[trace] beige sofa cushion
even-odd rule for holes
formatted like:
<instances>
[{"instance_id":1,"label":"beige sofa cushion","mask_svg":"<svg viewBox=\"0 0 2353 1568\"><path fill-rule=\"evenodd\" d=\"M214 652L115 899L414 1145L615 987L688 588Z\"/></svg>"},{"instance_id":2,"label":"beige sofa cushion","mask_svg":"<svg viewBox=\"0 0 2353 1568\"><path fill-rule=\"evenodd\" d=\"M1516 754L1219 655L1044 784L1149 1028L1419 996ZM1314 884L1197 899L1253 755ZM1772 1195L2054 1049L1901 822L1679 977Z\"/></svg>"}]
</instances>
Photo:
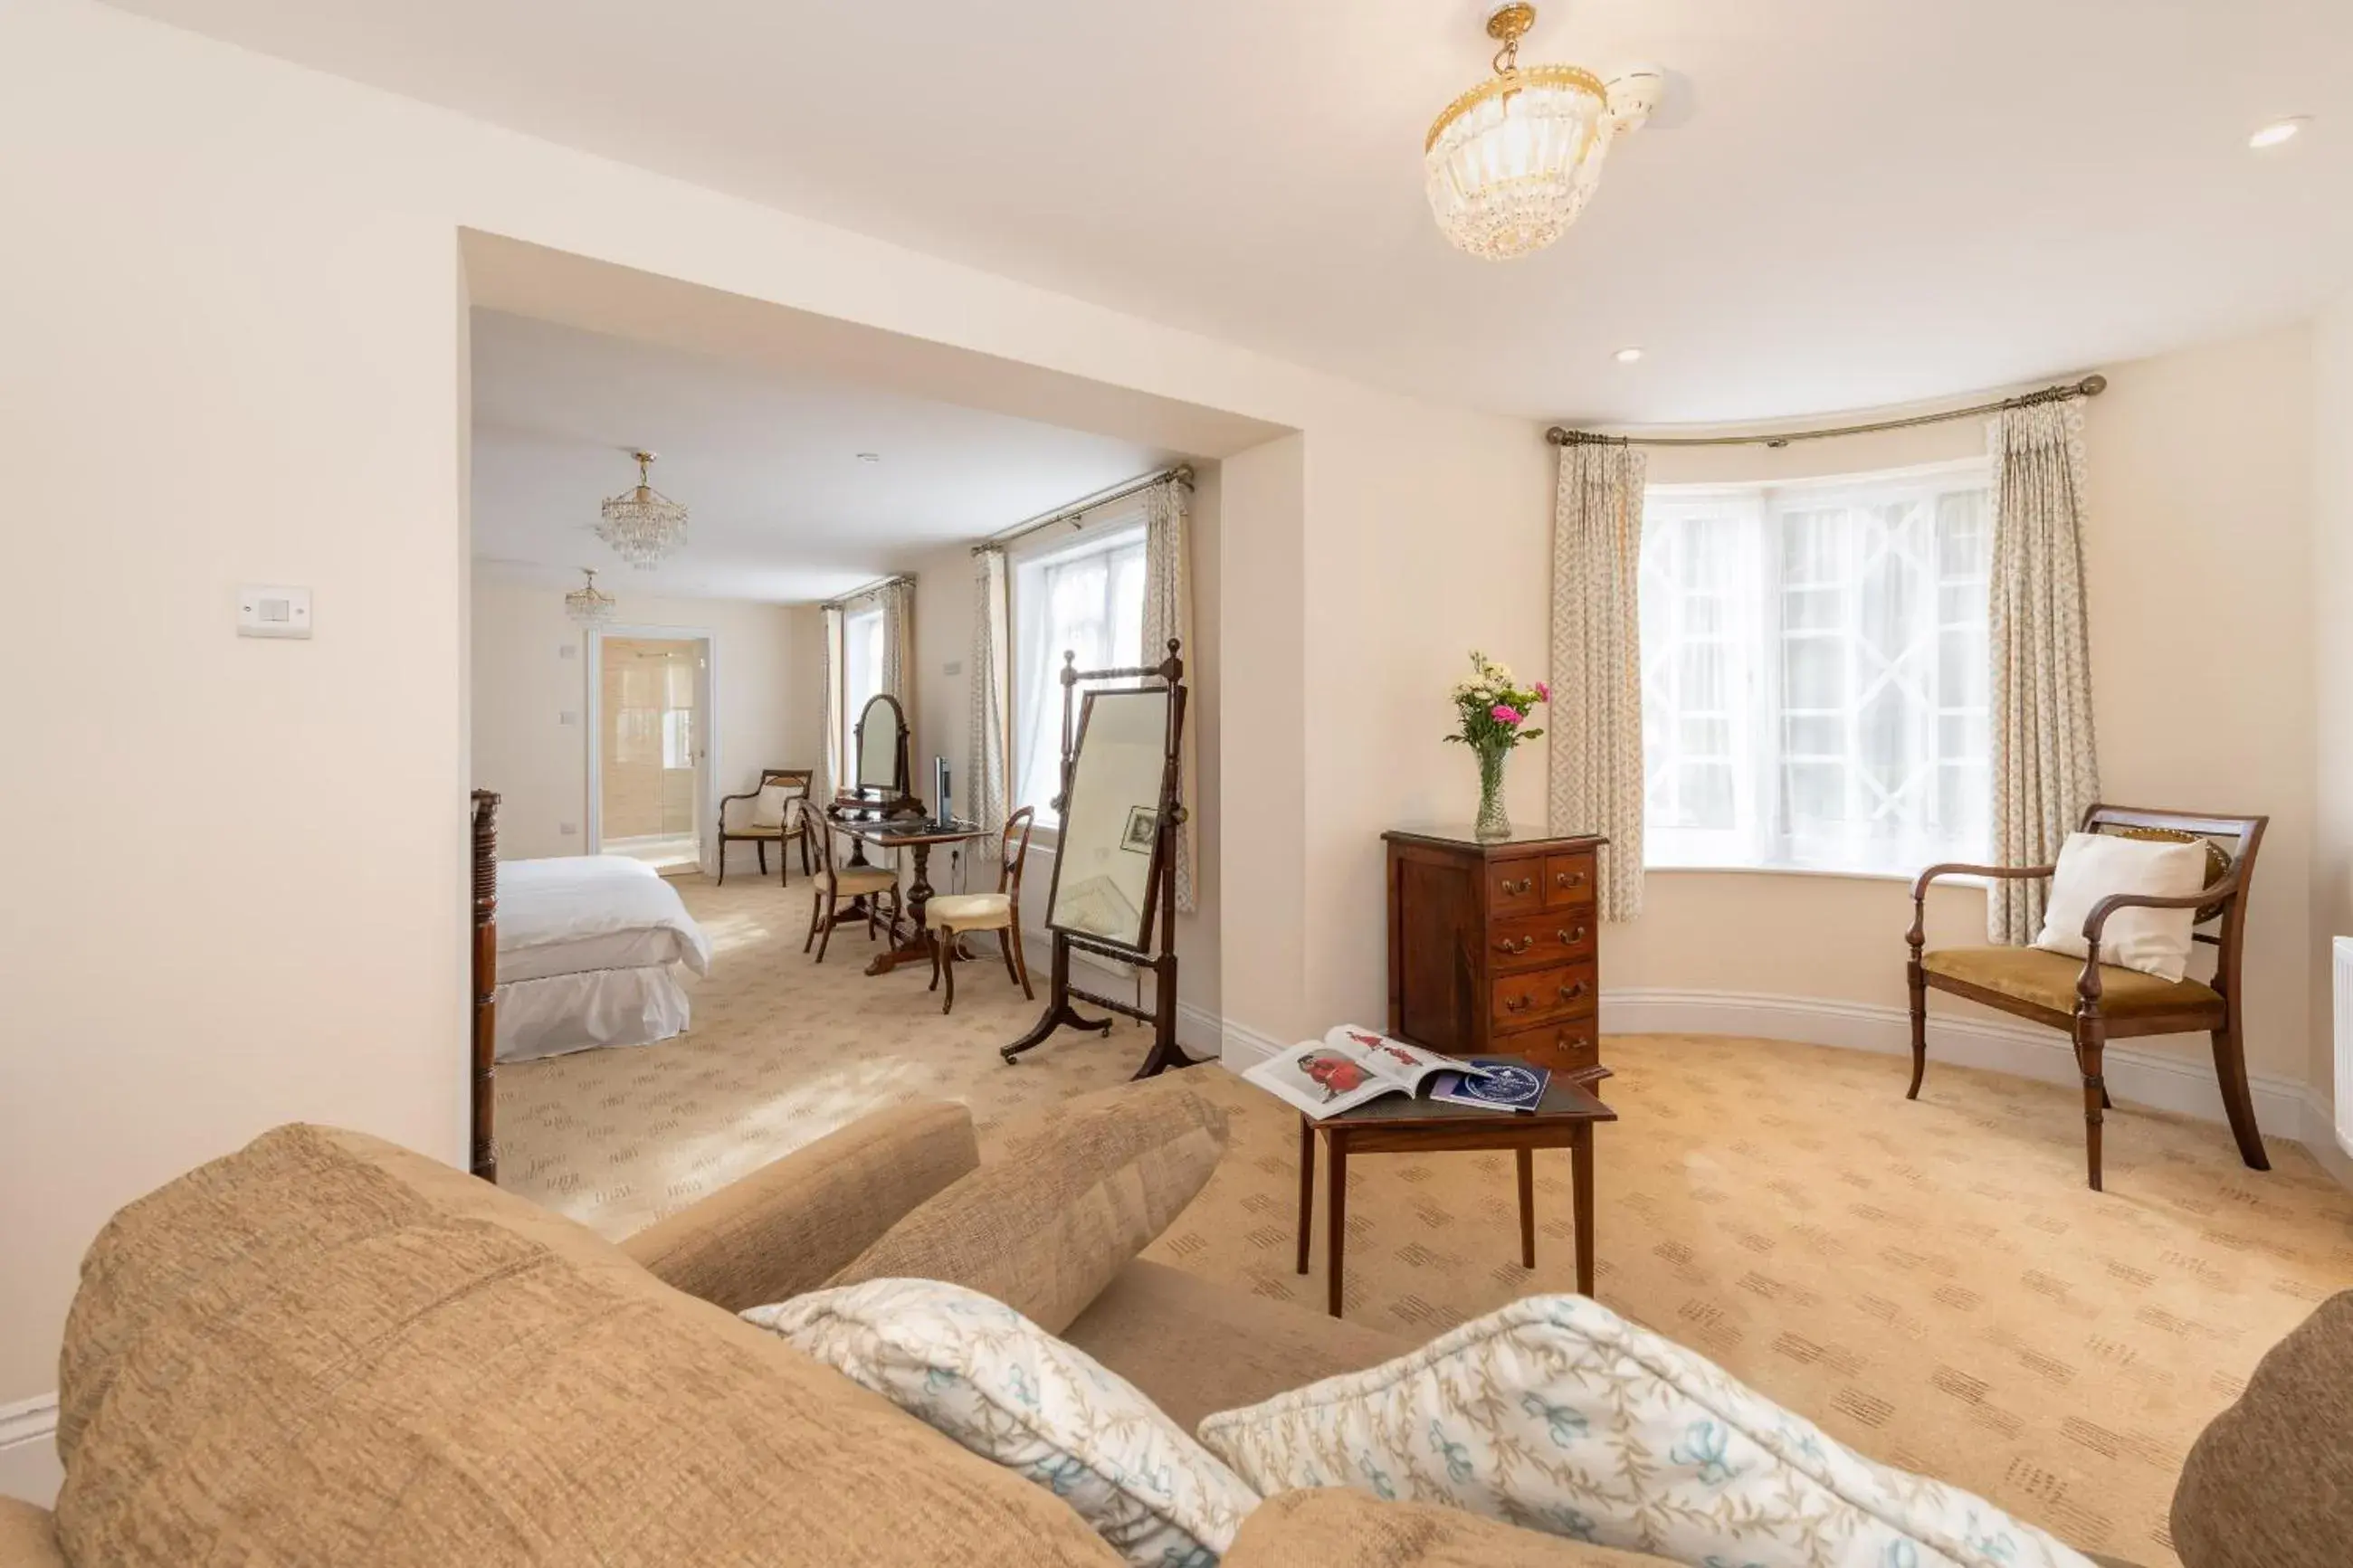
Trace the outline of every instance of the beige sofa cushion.
<instances>
[{"instance_id":1,"label":"beige sofa cushion","mask_svg":"<svg viewBox=\"0 0 2353 1568\"><path fill-rule=\"evenodd\" d=\"M2353 1444L2347 1412L2353 1405L2353 1290L2331 1297L2262 1358L2240 1398L2210 1423L2190 1450L2176 1490L2170 1515L2172 1543L2186 1568L2343 1568L2353 1539Z\"/></svg>"},{"instance_id":2,"label":"beige sofa cushion","mask_svg":"<svg viewBox=\"0 0 2353 1568\"><path fill-rule=\"evenodd\" d=\"M362 1568L533 1565L652 1568L791 1560L882 1568L965 1561L1101 1568L1117 1560L1070 1510L718 1308L674 1291L580 1227L422 1157L355 1134L291 1126L186 1176L118 1214L92 1247L68 1329L59 1439L68 1469L55 1520L69 1561L120 1568L233 1562L257 1568L331 1563Z\"/></svg>"},{"instance_id":3,"label":"beige sofa cushion","mask_svg":"<svg viewBox=\"0 0 2353 1568\"><path fill-rule=\"evenodd\" d=\"M1130 1263L1060 1336L1140 1389L1189 1433L1207 1414L1248 1405L1324 1378L1368 1368L1410 1352L1418 1342L1255 1295L1241 1286L1211 1282L1170 1267L1139 1258Z\"/></svg>"},{"instance_id":4,"label":"beige sofa cushion","mask_svg":"<svg viewBox=\"0 0 2353 1568\"><path fill-rule=\"evenodd\" d=\"M733 1311L782 1300L818 1287L915 1207L979 1166L971 1114L961 1105L926 1101L874 1112L762 1168L621 1242L622 1250L668 1284Z\"/></svg>"},{"instance_id":5,"label":"beige sofa cushion","mask_svg":"<svg viewBox=\"0 0 2353 1568\"><path fill-rule=\"evenodd\" d=\"M915 1209L831 1280L837 1286L888 1278L926 1279L966 1286L1016 1309L1050 1333L1060 1333L1092 1302L1112 1278L1175 1218L1206 1184L1226 1145L1224 1113L1174 1073L1069 1102L1008 1139L1000 1157Z\"/></svg>"},{"instance_id":6,"label":"beige sofa cushion","mask_svg":"<svg viewBox=\"0 0 2353 1568\"><path fill-rule=\"evenodd\" d=\"M1246 1520L1222 1568L1667 1568L1662 1559L1593 1546L1430 1505L1384 1501L1338 1488L1283 1492L1267 1500Z\"/></svg>"},{"instance_id":7,"label":"beige sofa cushion","mask_svg":"<svg viewBox=\"0 0 2353 1568\"><path fill-rule=\"evenodd\" d=\"M13 1498L0 1495L0 1568L66 1568L66 1561L58 1546L49 1511Z\"/></svg>"}]
</instances>

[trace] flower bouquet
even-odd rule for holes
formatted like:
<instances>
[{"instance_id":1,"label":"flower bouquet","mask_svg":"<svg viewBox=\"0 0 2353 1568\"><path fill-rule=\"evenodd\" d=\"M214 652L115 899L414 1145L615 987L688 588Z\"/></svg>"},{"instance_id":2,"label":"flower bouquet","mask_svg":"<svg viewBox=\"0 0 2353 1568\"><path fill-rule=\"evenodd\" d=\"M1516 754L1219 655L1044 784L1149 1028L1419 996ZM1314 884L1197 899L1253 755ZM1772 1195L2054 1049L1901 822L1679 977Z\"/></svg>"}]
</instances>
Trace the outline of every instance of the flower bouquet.
<instances>
[{"instance_id":1,"label":"flower bouquet","mask_svg":"<svg viewBox=\"0 0 2353 1568\"><path fill-rule=\"evenodd\" d=\"M1450 693L1460 716L1458 730L1443 739L1470 746L1479 758L1482 798L1474 833L1483 841L1508 838L1513 831L1503 803L1504 763L1511 750L1521 742L1541 737L1544 730L1526 726L1535 708L1550 701L1550 688L1541 679L1529 688L1519 687L1509 669L1475 650L1469 654L1475 676L1456 685Z\"/></svg>"}]
</instances>

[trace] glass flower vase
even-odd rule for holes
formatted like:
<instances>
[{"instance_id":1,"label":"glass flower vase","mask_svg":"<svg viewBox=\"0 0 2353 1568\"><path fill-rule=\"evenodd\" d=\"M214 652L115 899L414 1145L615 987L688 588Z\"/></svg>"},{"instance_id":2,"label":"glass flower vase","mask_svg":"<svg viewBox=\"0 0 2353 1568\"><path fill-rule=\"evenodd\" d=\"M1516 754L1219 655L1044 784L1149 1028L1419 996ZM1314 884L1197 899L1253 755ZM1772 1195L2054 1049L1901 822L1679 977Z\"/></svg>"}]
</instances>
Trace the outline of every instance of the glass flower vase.
<instances>
[{"instance_id":1,"label":"glass flower vase","mask_svg":"<svg viewBox=\"0 0 2353 1568\"><path fill-rule=\"evenodd\" d=\"M1477 748L1481 784L1481 799L1474 828L1474 837L1481 841L1498 841L1509 838L1513 831L1504 803L1504 767L1510 748L1500 746Z\"/></svg>"}]
</instances>

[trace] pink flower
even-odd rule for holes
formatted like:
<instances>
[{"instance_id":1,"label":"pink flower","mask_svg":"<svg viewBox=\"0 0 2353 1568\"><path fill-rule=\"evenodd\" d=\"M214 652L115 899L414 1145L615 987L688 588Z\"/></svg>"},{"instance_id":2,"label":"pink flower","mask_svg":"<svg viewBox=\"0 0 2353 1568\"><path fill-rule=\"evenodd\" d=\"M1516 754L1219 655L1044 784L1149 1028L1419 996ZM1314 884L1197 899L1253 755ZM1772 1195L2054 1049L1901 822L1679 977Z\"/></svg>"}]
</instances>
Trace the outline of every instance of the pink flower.
<instances>
[{"instance_id":1,"label":"pink flower","mask_svg":"<svg viewBox=\"0 0 2353 1568\"><path fill-rule=\"evenodd\" d=\"M1523 721L1525 716L1517 710L1506 704L1498 704L1491 709L1491 717L1499 722L1507 725L1516 725Z\"/></svg>"},{"instance_id":2,"label":"pink flower","mask_svg":"<svg viewBox=\"0 0 2353 1568\"><path fill-rule=\"evenodd\" d=\"M1548 702L1550 699L1550 692L1548 685L1540 680L1534 685L1537 699L1541 702Z\"/></svg>"}]
</instances>

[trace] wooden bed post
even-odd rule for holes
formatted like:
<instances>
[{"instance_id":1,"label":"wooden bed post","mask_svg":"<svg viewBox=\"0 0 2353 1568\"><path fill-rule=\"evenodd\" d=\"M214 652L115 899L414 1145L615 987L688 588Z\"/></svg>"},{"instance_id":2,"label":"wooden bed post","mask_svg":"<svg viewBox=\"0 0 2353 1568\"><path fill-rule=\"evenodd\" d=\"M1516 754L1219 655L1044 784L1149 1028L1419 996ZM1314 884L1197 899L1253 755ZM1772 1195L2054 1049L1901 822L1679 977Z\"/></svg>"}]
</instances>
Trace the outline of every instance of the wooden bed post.
<instances>
[{"instance_id":1,"label":"wooden bed post","mask_svg":"<svg viewBox=\"0 0 2353 1568\"><path fill-rule=\"evenodd\" d=\"M495 1135L495 1068L496 905L495 816L501 797L494 792L478 789L471 795L473 942L471 965L470 1112L470 1168L472 1174L496 1184L498 1154Z\"/></svg>"}]
</instances>

